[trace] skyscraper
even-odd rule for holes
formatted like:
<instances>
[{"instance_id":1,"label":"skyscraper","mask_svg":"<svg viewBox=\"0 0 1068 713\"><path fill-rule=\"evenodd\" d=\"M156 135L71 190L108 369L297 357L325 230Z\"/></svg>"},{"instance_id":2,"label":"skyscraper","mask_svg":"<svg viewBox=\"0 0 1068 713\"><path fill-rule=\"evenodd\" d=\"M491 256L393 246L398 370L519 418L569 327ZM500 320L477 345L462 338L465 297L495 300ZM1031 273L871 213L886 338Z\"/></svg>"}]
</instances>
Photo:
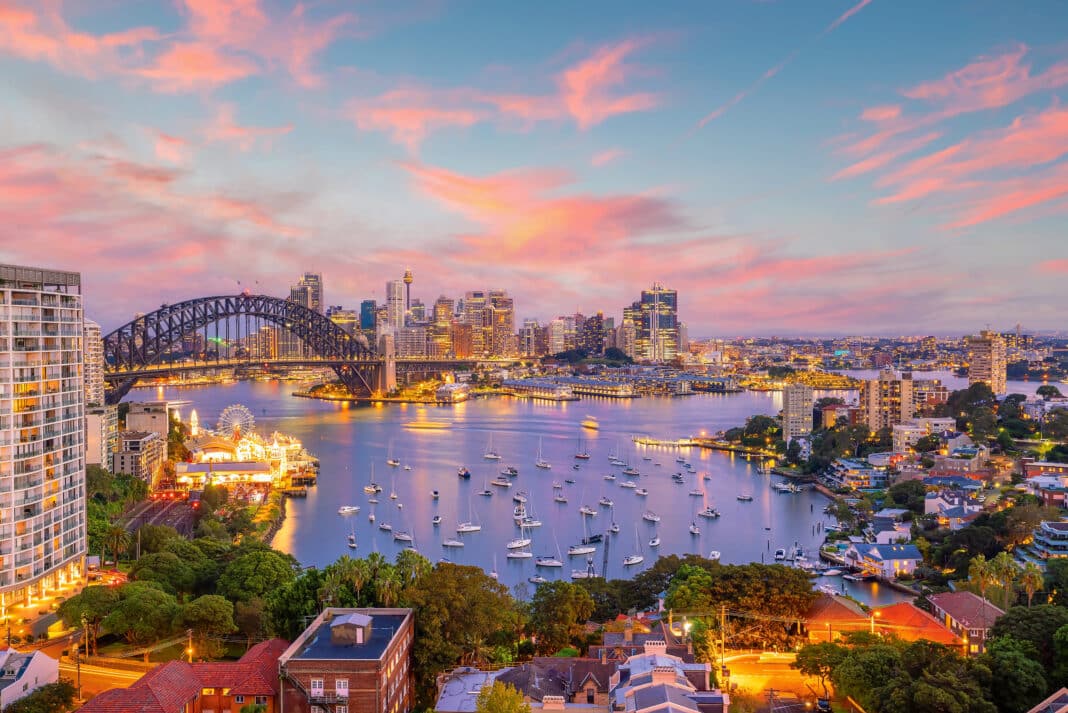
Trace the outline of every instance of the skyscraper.
<instances>
[{"instance_id":1,"label":"skyscraper","mask_svg":"<svg viewBox=\"0 0 1068 713\"><path fill-rule=\"evenodd\" d=\"M374 334L376 327L376 314L377 308L376 301L371 299L361 301L360 310L360 321L359 326L360 330L370 337Z\"/></svg>"},{"instance_id":2,"label":"skyscraper","mask_svg":"<svg viewBox=\"0 0 1068 713\"><path fill-rule=\"evenodd\" d=\"M912 373L908 372L903 373L900 378L890 369L880 372L879 378L863 382L861 386L859 406L865 411L867 423L871 431L876 432L885 428L890 428L913 417L915 413Z\"/></svg>"},{"instance_id":3,"label":"skyscraper","mask_svg":"<svg viewBox=\"0 0 1068 713\"><path fill-rule=\"evenodd\" d=\"M0 619L12 616L12 605L26 604L81 576L86 548L85 457L85 385L83 367L83 316L79 273L0 264L0 322L7 337L0 340L0 362L11 367L0 371L0 418L0 443L9 444L0 450L0 540L7 550L0 560Z\"/></svg>"},{"instance_id":4,"label":"skyscraper","mask_svg":"<svg viewBox=\"0 0 1068 713\"><path fill-rule=\"evenodd\" d=\"M104 360L102 334L100 325L86 318L83 323L83 337L85 400L87 406L104 405Z\"/></svg>"},{"instance_id":5,"label":"skyscraper","mask_svg":"<svg viewBox=\"0 0 1068 713\"><path fill-rule=\"evenodd\" d=\"M430 343L430 355L439 358L444 358L452 355L453 351L452 344L452 325L454 313L454 301L442 295L434 303L429 339Z\"/></svg>"},{"instance_id":6,"label":"skyscraper","mask_svg":"<svg viewBox=\"0 0 1068 713\"><path fill-rule=\"evenodd\" d=\"M605 349L605 322L602 311L586 319L581 335L581 347L586 350L588 354L595 355L603 354Z\"/></svg>"},{"instance_id":7,"label":"skyscraper","mask_svg":"<svg viewBox=\"0 0 1068 713\"><path fill-rule=\"evenodd\" d=\"M969 364L969 385L980 382L988 384L996 395L1005 394L1007 390L1006 378L1006 349L1004 337L995 332L985 330L980 332L979 336L968 336L966 340Z\"/></svg>"},{"instance_id":8,"label":"skyscraper","mask_svg":"<svg viewBox=\"0 0 1068 713\"><path fill-rule=\"evenodd\" d=\"M485 310L487 303L486 291L478 291L470 291L465 294L463 305L463 322L471 327L471 346L472 354L476 356L484 356L487 350L487 346L485 338L485 321L486 317Z\"/></svg>"},{"instance_id":9,"label":"skyscraper","mask_svg":"<svg viewBox=\"0 0 1068 713\"><path fill-rule=\"evenodd\" d=\"M324 314L323 288L322 275L319 273L305 272L298 281L290 290L290 300L320 314Z\"/></svg>"},{"instance_id":10,"label":"skyscraper","mask_svg":"<svg viewBox=\"0 0 1068 713\"><path fill-rule=\"evenodd\" d=\"M406 313L404 297L404 290L405 286L403 280L391 280L386 283L386 300L387 322L395 330L404 326Z\"/></svg>"},{"instance_id":11,"label":"skyscraper","mask_svg":"<svg viewBox=\"0 0 1068 713\"><path fill-rule=\"evenodd\" d=\"M678 348L677 292L663 287L660 283L654 283L651 289L642 291L640 301L636 305L640 312L640 323L637 330L636 341L636 350L640 359L656 362L670 361L676 357Z\"/></svg>"},{"instance_id":12,"label":"skyscraper","mask_svg":"<svg viewBox=\"0 0 1068 713\"><path fill-rule=\"evenodd\" d=\"M487 295L486 322L487 353L491 356L498 357L513 357L517 351L516 334L514 312L514 300L503 290L490 290Z\"/></svg>"},{"instance_id":13,"label":"skyscraper","mask_svg":"<svg viewBox=\"0 0 1068 713\"><path fill-rule=\"evenodd\" d=\"M812 431L814 398L812 387L804 384L794 383L786 386L783 390L782 424L784 441L788 444L796 438L808 435Z\"/></svg>"}]
</instances>

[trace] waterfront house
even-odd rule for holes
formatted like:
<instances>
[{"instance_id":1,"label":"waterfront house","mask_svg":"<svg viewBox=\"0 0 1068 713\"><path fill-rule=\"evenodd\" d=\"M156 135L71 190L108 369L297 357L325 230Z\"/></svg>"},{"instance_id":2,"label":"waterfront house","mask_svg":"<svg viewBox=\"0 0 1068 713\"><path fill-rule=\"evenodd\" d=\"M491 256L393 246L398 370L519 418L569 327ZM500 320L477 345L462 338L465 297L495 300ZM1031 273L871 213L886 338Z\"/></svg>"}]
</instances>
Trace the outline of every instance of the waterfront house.
<instances>
[{"instance_id":1,"label":"waterfront house","mask_svg":"<svg viewBox=\"0 0 1068 713\"><path fill-rule=\"evenodd\" d=\"M845 557L847 563L864 571L865 573L882 577L886 579L894 579L903 575L911 576L922 559L922 555L915 545L901 544L862 544L854 543L846 550Z\"/></svg>"},{"instance_id":2,"label":"waterfront house","mask_svg":"<svg viewBox=\"0 0 1068 713\"><path fill-rule=\"evenodd\" d=\"M969 591L957 591L929 595L928 598L935 616L945 623L945 626L962 639L969 655L983 653L986 637L994 623L1005 612L983 598Z\"/></svg>"},{"instance_id":3,"label":"waterfront house","mask_svg":"<svg viewBox=\"0 0 1068 713\"><path fill-rule=\"evenodd\" d=\"M8 706L48 684L55 683L58 679L58 661L40 651L26 652L19 652L11 648L0 650L0 710L7 710Z\"/></svg>"},{"instance_id":4,"label":"waterfront house","mask_svg":"<svg viewBox=\"0 0 1068 713\"><path fill-rule=\"evenodd\" d=\"M853 459L839 458L832 463L828 473L829 480L837 487L853 489L878 489L885 488L888 483L888 471L886 467L873 466L866 461Z\"/></svg>"},{"instance_id":5,"label":"waterfront house","mask_svg":"<svg viewBox=\"0 0 1068 713\"><path fill-rule=\"evenodd\" d=\"M326 608L279 657L277 670L280 681L282 702L286 713L311 713L328 710L332 713L409 713L413 704L413 675L411 667L411 650L414 633L413 610L404 608Z\"/></svg>"},{"instance_id":6,"label":"waterfront house","mask_svg":"<svg viewBox=\"0 0 1068 713\"><path fill-rule=\"evenodd\" d=\"M190 664L180 661L170 661L151 670L128 688L110 690L100 694L80 709L81 713L126 713L133 710L142 713L219 713L223 711L238 711L246 705L263 705L267 713L275 713L280 710L279 699L278 658L289 645L285 640L273 639L255 645L237 662L201 662Z\"/></svg>"}]
</instances>

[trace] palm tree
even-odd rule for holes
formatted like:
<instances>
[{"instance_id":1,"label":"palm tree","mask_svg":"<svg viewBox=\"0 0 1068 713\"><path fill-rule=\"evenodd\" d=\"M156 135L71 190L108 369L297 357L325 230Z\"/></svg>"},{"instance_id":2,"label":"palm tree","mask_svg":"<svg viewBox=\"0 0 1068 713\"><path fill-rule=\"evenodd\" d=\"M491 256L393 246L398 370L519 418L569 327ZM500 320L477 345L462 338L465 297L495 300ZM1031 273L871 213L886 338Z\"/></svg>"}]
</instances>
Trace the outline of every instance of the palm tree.
<instances>
[{"instance_id":1,"label":"palm tree","mask_svg":"<svg viewBox=\"0 0 1068 713\"><path fill-rule=\"evenodd\" d=\"M377 604L382 607L390 607L396 604L401 586L401 581L395 569L390 567L381 571L375 581L375 587Z\"/></svg>"},{"instance_id":2,"label":"palm tree","mask_svg":"<svg viewBox=\"0 0 1068 713\"><path fill-rule=\"evenodd\" d=\"M106 532L104 537L106 547L112 552L117 565L118 559L120 554L126 552L130 543L130 537L125 527L114 523Z\"/></svg>"},{"instance_id":3,"label":"palm tree","mask_svg":"<svg viewBox=\"0 0 1068 713\"><path fill-rule=\"evenodd\" d=\"M1032 562L1028 562L1025 566L1020 576L1020 581L1027 595L1028 607L1030 607L1035 592L1041 590L1045 583L1042 569Z\"/></svg>"},{"instance_id":4,"label":"palm tree","mask_svg":"<svg viewBox=\"0 0 1068 713\"><path fill-rule=\"evenodd\" d=\"M373 581L377 579L381 570L390 565L383 555L377 552L372 552L366 559L369 571L369 578Z\"/></svg>"},{"instance_id":5,"label":"palm tree","mask_svg":"<svg viewBox=\"0 0 1068 713\"><path fill-rule=\"evenodd\" d=\"M327 605L338 605L340 601L338 596L341 590L344 585L344 581L339 573L335 570L327 573L323 580L322 584L317 593L319 598Z\"/></svg>"},{"instance_id":6,"label":"palm tree","mask_svg":"<svg viewBox=\"0 0 1068 713\"><path fill-rule=\"evenodd\" d=\"M968 573L969 580L978 588L982 597L986 600L986 591L990 584L993 577L993 570L992 563L988 561L983 554L978 554L973 558L969 564Z\"/></svg>"},{"instance_id":7,"label":"palm tree","mask_svg":"<svg viewBox=\"0 0 1068 713\"><path fill-rule=\"evenodd\" d=\"M358 606L362 604L361 599L362 590L371 579L371 573L370 566L367 560L361 559L354 561L354 565L349 573L349 580L355 591L357 603Z\"/></svg>"},{"instance_id":8,"label":"palm tree","mask_svg":"<svg viewBox=\"0 0 1068 713\"><path fill-rule=\"evenodd\" d=\"M996 555L990 563L992 577L997 580L1003 591L1002 603L1004 609L1008 609L1015 594L1014 583L1019 574L1019 570L1011 555L1007 552L1003 551Z\"/></svg>"}]
</instances>

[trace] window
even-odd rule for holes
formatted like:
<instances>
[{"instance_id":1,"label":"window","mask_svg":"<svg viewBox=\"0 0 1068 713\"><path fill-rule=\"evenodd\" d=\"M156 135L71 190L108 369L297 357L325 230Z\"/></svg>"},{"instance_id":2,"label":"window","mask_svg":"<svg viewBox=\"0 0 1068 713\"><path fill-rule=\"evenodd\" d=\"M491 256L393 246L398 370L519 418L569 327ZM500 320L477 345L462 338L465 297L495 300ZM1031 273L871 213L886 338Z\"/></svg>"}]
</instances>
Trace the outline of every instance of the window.
<instances>
[{"instance_id":1,"label":"window","mask_svg":"<svg viewBox=\"0 0 1068 713\"><path fill-rule=\"evenodd\" d=\"M255 701L254 699L255 704L260 705L268 705L268 696L255 696Z\"/></svg>"},{"instance_id":2,"label":"window","mask_svg":"<svg viewBox=\"0 0 1068 713\"><path fill-rule=\"evenodd\" d=\"M321 697L323 696L324 686L324 679L310 679L310 689L312 696Z\"/></svg>"},{"instance_id":3,"label":"window","mask_svg":"<svg viewBox=\"0 0 1068 713\"><path fill-rule=\"evenodd\" d=\"M337 696L343 698L348 698L349 692L349 685L348 679L335 679L335 691Z\"/></svg>"},{"instance_id":4,"label":"window","mask_svg":"<svg viewBox=\"0 0 1068 713\"><path fill-rule=\"evenodd\" d=\"M348 709L347 705L338 705L335 709L335 713L348 713Z\"/></svg>"},{"instance_id":5,"label":"window","mask_svg":"<svg viewBox=\"0 0 1068 713\"><path fill-rule=\"evenodd\" d=\"M244 704L246 698L242 695L237 695L235 696L234 697L234 703L237 704Z\"/></svg>"},{"instance_id":6,"label":"window","mask_svg":"<svg viewBox=\"0 0 1068 713\"><path fill-rule=\"evenodd\" d=\"M214 694L214 688L203 688L202 691L202 695L207 696L215 695Z\"/></svg>"}]
</instances>

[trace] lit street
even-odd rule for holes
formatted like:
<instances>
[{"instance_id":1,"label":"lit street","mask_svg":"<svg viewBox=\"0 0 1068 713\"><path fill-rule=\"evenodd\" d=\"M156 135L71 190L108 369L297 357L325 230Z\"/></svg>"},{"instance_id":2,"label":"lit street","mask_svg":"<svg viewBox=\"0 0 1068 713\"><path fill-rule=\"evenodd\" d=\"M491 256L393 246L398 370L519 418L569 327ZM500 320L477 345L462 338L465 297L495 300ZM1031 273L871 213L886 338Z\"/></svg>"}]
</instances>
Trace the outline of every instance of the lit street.
<instances>
[{"instance_id":1,"label":"lit street","mask_svg":"<svg viewBox=\"0 0 1068 713\"><path fill-rule=\"evenodd\" d=\"M83 698L92 695L114 688L126 688L143 676L142 672L118 670L83 664L80 671L80 678ZM60 662L60 675L74 682L78 682L78 674L77 667L72 663Z\"/></svg>"}]
</instances>

